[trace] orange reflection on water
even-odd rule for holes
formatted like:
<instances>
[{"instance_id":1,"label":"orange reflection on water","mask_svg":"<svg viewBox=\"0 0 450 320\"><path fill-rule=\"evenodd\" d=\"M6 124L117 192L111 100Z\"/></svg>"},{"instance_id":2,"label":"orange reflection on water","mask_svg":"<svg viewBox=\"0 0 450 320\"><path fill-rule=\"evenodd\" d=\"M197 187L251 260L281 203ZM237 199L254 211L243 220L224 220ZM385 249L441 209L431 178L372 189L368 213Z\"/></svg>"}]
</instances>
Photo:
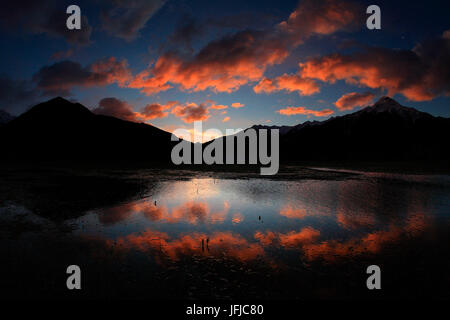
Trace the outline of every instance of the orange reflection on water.
<instances>
[{"instance_id":1,"label":"orange reflection on water","mask_svg":"<svg viewBox=\"0 0 450 320\"><path fill-rule=\"evenodd\" d=\"M201 201L188 201L171 209L164 205L159 206L152 201L144 201L142 202L127 204L112 208L107 209L98 214L99 220L102 224L114 224L129 218L134 214L141 213L148 219L154 221L158 221L170 223L185 222L192 224L203 223L220 223L225 221L229 208L228 202L224 200L223 209L216 211L211 210L207 202ZM241 221L244 219L241 216Z\"/></svg>"},{"instance_id":2,"label":"orange reflection on water","mask_svg":"<svg viewBox=\"0 0 450 320\"><path fill-rule=\"evenodd\" d=\"M408 236L416 236L424 230L428 225L427 217L423 214L412 214L405 220L405 225L401 226L394 224L390 224L386 230L380 230L368 233L360 237L354 237L346 241L328 240L318 243L312 243L302 246L302 250L306 258L310 260L322 259L330 261L342 256L353 256L368 253L377 253L381 251L385 245L395 243Z\"/></svg>"},{"instance_id":3,"label":"orange reflection on water","mask_svg":"<svg viewBox=\"0 0 450 320\"><path fill-rule=\"evenodd\" d=\"M279 213L283 216L290 219L303 219L309 217L323 217L331 215L331 211L327 208L323 206L319 206L319 208L308 208L304 203L299 201L300 202L290 202L286 204L280 209Z\"/></svg>"},{"instance_id":4,"label":"orange reflection on water","mask_svg":"<svg viewBox=\"0 0 450 320\"><path fill-rule=\"evenodd\" d=\"M300 232L297 232L293 231L286 234L280 234L279 239L280 237L280 242L282 246L289 247L301 245L313 242L320 236L320 231L317 230L311 227L305 227L307 228L303 228Z\"/></svg>"},{"instance_id":5,"label":"orange reflection on water","mask_svg":"<svg viewBox=\"0 0 450 320\"><path fill-rule=\"evenodd\" d=\"M375 225L376 221L375 217L372 215L355 213L353 212L345 212L341 211L337 213L336 218L339 225L346 229L358 229L362 227L370 227Z\"/></svg>"},{"instance_id":6,"label":"orange reflection on water","mask_svg":"<svg viewBox=\"0 0 450 320\"><path fill-rule=\"evenodd\" d=\"M131 217L134 213L134 208L135 204L133 203L128 203L130 204L126 204L110 208L104 209L101 212L97 213L99 221L104 225L110 225L118 223Z\"/></svg>"},{"instance_id":7,"label":"orange reflection on water","mask_svg":"<svg viewBox=\"0 0 450 320\"><path fill-rule=\"evenodd\" d=\"M324 195L309 191L300 198L285 203L279 210L274 212L288 218L302 219L306 217L321 218L311 221L311 225L300 225L296 223L308 224L309 220L294 223L290 221L282 227L285 231L281 232L274 228L280 227L273 220L265 219L263 225L260 217L235 211L230 220L235 225L233 230L243 230L243 234L218 229L228 225L216 225L210 229L211 224L225 222L230 206L227 201L219 202L219 209L212 209L214 202L190 199L181 204L171 207L151 201L145 201L121 206L110 210L107 216L99 216L102 222L109 223L130 217L133 214L141 214L149 220L170 223L184 222L194 225L201 223L208 226L203 231L173 235L168 233L150 230L121 237L117 240L118 248L126 248L144 251L149 250L159 259L165 257L178 261L183 256L205 254L216 256L224 255L244 261L248 261L264 256L274 267L279 263L264 251L269 247L281 250L296 250L305 258L311 261L320 259L332 261L342 257L379 253L389 245L394 245L409 237L421 234L430 224L423 199L413 191L408 193L394 194L397 198L401 195L400 201L391 206L392 193L379 190L371 184L368 189L363 187L359 181L350 181L341 184L339 188L325 189L333 193ZM249 230L245 224L253 228L258 219L258 228L262 227L264 231L256 229ZM216 190L207 183L203 188L209 192Z\"/></svg>"},{"instance_id":8,"label":"orange reflection on water","mask_svg":"<svg viewBox=\"0 0 450 320\"><path fill-rule=\"evenodd\" d=\"M115 245L119 249L136 249L142 251L154 250L162 255L174 260L178 260L182 255L205 254L217 256L224 254L229 257L244 261L253 260L260 256L264 256L264 249L257 243L251 243L240 235L230 232L216 232L209 236L203 233L193 233L181 236L178 238L171 238L167 233L151 230L147 230L139 234L133 234L117 239L114 243L111 239L107 241L111 246Z\"/></svg>"},{"instance_id":9,"label":"orange reflection on water","mask_svg":"<svg viewBox=\"0 0 450 320\"><path fill-rule=\"evenodd\" d=\"M313 242L317 240L320 235L320 231L315 229L311 227L306 227L299 231L292 231L285 233L276 233L271 231L263 232L258 231L254 234L254 238L258 240L262 244L265 246L276 245L280 245L284 247L298 247L301 245Z\"/></svg>"},{"instance_id":10,"label":"orange reflection on water","mask_svg":"<svg viewBox=\"0 0 450 320\"><path fill-rule=\"evenodd\" d=\"M281 208L280 213L283 216L290 218L296 218L301 219L306 217L307 216L307 212L305 208L295 208L291 205L288 205Z\"/></svg>"},{"instance_id":11,"label":"orange reflection on water","mask_svg":"<svg viewBox=\"0 0 450 320\"><path fill-rule=\"evenodd\" d=\"M232 218L232 222L235 224L239 224L240 223L244 220L244 216L240 213L235 213Z\"/></svg>"},{"instance_id":12,"label":"orange reflection on water","mask_svg":"<svg viewBox=\"0 0 450 320\"><path fill-rule=\"evenodd\" d=\"M257 242L248 240L241 235L230 231L216 232L209 234L195 232L172 237L168 233L148 229L143 232L121 237L115 241L107 240L109 245L119 250L135 249L144 252L151 252L159 262L165 257L175 261L185 256L202 255L217 257L225 256L247 262L262 257L275 268L280 262L266 254L265 249L269 247L277 247L281 249L298 250L301 255L310 261L320 259L331 261L344 257L378 253L387 245L392 245L410 236L416 236L425 230L429 223L425 214L411 214L405 220L403 225L391 224L384 230L378 230L345 240L330 239L326 240L321 239L321 232L309 226L303 228L299 231L290 231L285 233L269 231L258 231L253 234Z\"/></svg>"}]
</instances>

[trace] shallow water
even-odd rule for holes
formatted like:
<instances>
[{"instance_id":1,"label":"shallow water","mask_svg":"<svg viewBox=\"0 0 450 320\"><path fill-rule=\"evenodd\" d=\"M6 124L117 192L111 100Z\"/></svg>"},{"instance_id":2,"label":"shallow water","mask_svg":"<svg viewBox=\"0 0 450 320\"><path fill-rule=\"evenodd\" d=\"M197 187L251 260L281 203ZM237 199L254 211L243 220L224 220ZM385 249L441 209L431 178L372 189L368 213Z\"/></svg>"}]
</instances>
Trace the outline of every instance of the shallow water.
<instances>
[{"instance_id":1,"label":"shallow water","mask_svg":"<svg viewBox=\"0 0 450 320\"><path fill-rule=\"evenodd\" d=\"M227 282L223 286L236 286L236 278L244 287L247 280L252 288L249 293L259 289L260 278L249 280L236 275L243 272L247 274L258 273L265 279L275 276L280 286L277 298L293 298L293 293L289 283L302 278L306 288L316 288L320 296L337 298L342 290L351 297L364 288L366 266L375 263L386 265L389 284L395 288L396 277L401 273L407 278L420 278L419 289L434 290L439 297L449 294L437 284L429 283L433 272L438 272L435 265L447 266L449 261L446 239L450 223L450 176L409 175L357 172L358 174L338 179L316 180L225 179L210 177L182 179L151 179L152 187L137 198L122 203L86 211L81 216L64 221L71 228L70 237L101 245L93 251L78 251L74 257L83 256L98 260L119 259L130 268L129 274L143 272L138 264L153 263L159 268L184 277L187 273L192 281L176 293L177 297L196 296L199 291L204 292L217 277ZM214 263L208 270L197 271L193 266L199 263L207 264ZM219 265L227 267L221 274L214 273ZM233 298L234 290L220 297ZM337 291L333 292L334 280L339 282ZM136 255L144 257L146 262L135 260ZM441 256L433 258L433 250L437 250ZM112 256L106 258L100 252L107 252ZM354 294L348 291L356 288Z\"/></svg>"},{"instance_id":2,"label":"shallow water","mask_svg":"<svg viewBox=\"0 0 450 320\"><path fill-rule=\"evenodd\" d=\"M339 180L327 180L281 181L257 179L233 180L208 178L194 179L186 181L167 181L159 183L152 194L144 198L116 206L93 211L71 222L76 226L75 233L104 239L111 245L124 250L137 250L175 261L186 257L198 255L234 258L244 263L254 260L268 264L273 268L295 269L317 260L331 262L340 259L357 259L363 255L380 253L384 249L420 236L438 226L449 225L450 211L449 177L443 176L416 176L369 173L355 177Z\"/></svg>"}]
</instances>

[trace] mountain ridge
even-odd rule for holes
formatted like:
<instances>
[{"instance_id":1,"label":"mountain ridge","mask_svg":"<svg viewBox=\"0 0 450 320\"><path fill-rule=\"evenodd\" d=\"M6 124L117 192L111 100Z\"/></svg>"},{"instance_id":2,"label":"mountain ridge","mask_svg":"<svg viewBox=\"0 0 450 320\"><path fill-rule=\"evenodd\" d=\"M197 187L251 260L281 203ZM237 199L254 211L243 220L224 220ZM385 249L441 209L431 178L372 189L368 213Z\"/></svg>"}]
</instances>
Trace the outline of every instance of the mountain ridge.
<instances>
[{"instance_id":1,"label":"mountain ridge","mask_svg":"<svg viewBox=\"0 0 450 320\"><path fill-rule=\"evenodd\" d=\"M372 113L387 112L394 113L396 112L405 114L409 113L415 120L421 116L439 118L444 118L442 117L437 117L425 112L420 111L414 108L404 106L399 103L395 100L387 96L382 96L377 102L372 105L367 106L357 111L344 115L338 116L334 116L322 121L316 120L311 121L309 120L292 126L284 125L279 126L275 125L271 126L265 125L254 125L249 128L258 129L280 129L280 135L283 135L287 133L292 130L297 130L304 127L309 126L318 125L337 119L344 117L352 117L363 114L368 113Z\"/></svg>"},{"instance_id":2,"label":"mountain ridge","mask_svg":"<svg viewBox=\"0 0 450 320\"><path fill-rule=\"evenodd\" d=\"M7 112L3 110L0 110L0 126L4 125L9 122L13 120L15 117Z\"/></svg>"},{"instance_id":3,"label":"mountain ridge","mask_svg":"<svg viewBox=\"0 0 450 320\"><path fill-rule=\"evenodd\" d=\"M411 160L435 160L450 159L446 138L450 135L450 119L433 116L415 109L402 106L390 97L383 97L373 105L349 114L330 118L323 121L309 121L293 126L271 126L255 125L250 128L261 129L280 129L280 160L285 162L319 160L372 161ZM0 128L0 137L4 143L2 147L3 160L19 161L60 160L112 162L116 161L133 162L161 162L171 164L170 157L172 148L177 142L172 142L170 133L148 124L132 122L109 116L95 114L83 105L58 97L37 105ZM203 144L203 148L210 144L213 140Z\"/></svg>"},{"instance_id":4,"label":"mountain ridge","mask_svg":"<svg viewBox=\"0 0 450 320\"><path fill-rule=\"evenodd\" d=\"M170 151L172 147L171 134L148 124L131 122L109 116L95 114L79 103L73 103L62 98L58 97L37 105L0 128L0 135L4 143L2 147L3 153L3 160L38 161L71 161L92 162L141 161L147 161L166 162L170 160Z\"/></svg>"},{"instance_id":5,"label":"mountain ridge","mask_svg":"<svg viewBox=\"0 0 450 320\"><path fill-rule=\"evenodd\" d=\"M289 130L284 136L281 142L281 149L285 160L356 160L375 161L408 160L430 160L449 159L449 153L446 147L446 138L450 133L450 118L435 117L427 113L419 111L413 108L405 107L389 97L383 97L373 105L349 114L337 117L333 117L314 125L298 127L298 130Z\"/></svg>"}]
</instances>

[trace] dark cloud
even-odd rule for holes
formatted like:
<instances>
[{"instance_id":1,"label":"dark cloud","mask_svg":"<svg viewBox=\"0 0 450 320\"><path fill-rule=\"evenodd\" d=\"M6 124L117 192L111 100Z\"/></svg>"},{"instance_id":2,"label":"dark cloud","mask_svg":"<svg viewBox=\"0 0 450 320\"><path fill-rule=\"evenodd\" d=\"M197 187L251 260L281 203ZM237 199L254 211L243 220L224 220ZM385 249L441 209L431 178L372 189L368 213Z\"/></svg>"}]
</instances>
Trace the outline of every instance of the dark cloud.
<instances>
[{"instance_id":1,"label":"dark cloud","mask_svg":"<svg viewBox=\"0 0 450 320\"><path fill-rule=\"evenodd\" d=\"M97 61L90 65L83 67L79 63L67 60L61 61L48 66L42 67L33 77L33 81L37 84L37 88L41 90L44 95L59 95L66 96L70 95L70 91L73 87L78 86L88 87L105 85L113 83L117 83L122 86L131 76L125 60L119 61L112 57Z\"/></svg>"},{"instance_id":2,"label":"dark cloud","mask_svg":"<svg viewBox=\"0 0 450 320\"><path fill-rule=\"evenodd\" d=\"M97 83L102 83L106 81L106 76L94 74L88 69L83 67L79 63L67 60L59 62L52 65L42 67L33 77L33 81L37 83L37 87L42 90L44 95L59 95L66 96L70 95L70 89L75 86L91 86Z\"/></svg>"},{"instance_id":3,"label":"dark cloud","mask_svg":"<svg viewBox=\"0 0 450 320\"><path fill-rule=\"evenodd\" d=\"M130 121L138 121L137 114L133 110L132 106L126 102L113 97L107 97L109 98L104 98L99 102L99 106L93 110L94 113L104 115L111 116L125 120Z\"/></svg>"},{"instance_id":4,"label":"dark cloud","mask_svg":"<svg viewBox=\"0 0 450 320\"><path fill-rule=\"evenodd\" d=\"M178 22L173 32L169 38L169 42L176 45L182 45L192 50L191 46L192 42L195 38L200 36L204 33L205 29L203 25L197 20L193 17L188 15L184 15Z\"/></svg>"},{"instance_id":5,"label":"dark cloud","mask_svg":"<svg viewBox=\"0 0 450 320\"><path fill-rule=\"evenodd\" d=\"M251 25L255 29L265 29L273 25L280 18L275 15L267 13L255 12L250 12L247 11L243 12L239 12L239 13L216 17L208 19L205 24L207 26L212 26L220 28L241 29L247 29Z\"/></svg>"},{"instance_id":6,"label":"dark cloud","mask_svg":"<svg viewBox=\"0 0 450 320\"><path fill-rule=\"evenodd\" d=\"M31 105L37 101L39 95L31 82L24 80L18 80L12 79L7 76L0 76L0 108L9 112L13 114L19 114L24 111L27 107Z\"/></svg>"},{"instance_id":7,"label":"dark cloud","mask_svg":"<svg viewBox=\"0 0 450 320\"><path fill-rule=\"evenodd\" d=\"M140 118L146 120L150 120L158 118L162 118L167 117L169 113L168 110L179 103L176 101L169 101L167 104L163 105L158 103L154 103L146 105L142 110L140 114Z\"/></svg>"},{"instance_id":8,"label":"dark cloud","mask_svg":"<svg viewBox=\"0 0 450 320\"><path fill-rule=\"evenodd\" d=\"M73 55L74 52L73 49L69 48L71 49L58 51L52 54L51 59L54 60L66 59Z\"/></svg>"},{"instance_id":9,"label":"dark cloud","mask_svg":"<svg viewBox=\"0 0 450 320\"><path fill-rule=\"evenodd\" d=\"M127 102L118 99L113 97L103 98L99 103L99 106L93 110L94 113L99 114L111 116L125 120L129 121L138 122L146 121L154 119L168 117L169 111L173 106L178 105L178 101L170 101L165 104L154 103L148 104L139 112L134 111L133 106Z\"/></svg>"},{"instance_id":10,"label":"dark cloud","mask_svg":"<svg viewBox=\"0 0 450 320\"><path fill-rule=\"evenodd\" d=\"M134 40L138 35L140 30L144 27L147 22L164 4L167 0L115 0L109 3L108 1L109 7L101 11L102 28L112 35L129 41Z\"/></svg>"},{"instance_id":11,"label":"dark cloud","mask_svg":"<svg viewBox=\"0 0 450 320\"><path fill-rule=\"evenodd\" d=\"M92 27L89 25L88 18L84 15L81 16L81 30L69 30L66 25L68 14L64 14L67 7L63 7L64 11L58 10L53 11L49 18L43 21L41 25L35 27L36 33L46 33L53 36L59 36L64 38L68 43L76 45L86 45L90 43L90 39L92 31Z\"/></svg>"},{"instance_id":12,"label":"dark cloud","mask_svg":"<svg viewBox=\"0 0 450 320\"><path fill-rule=\"evenodd\" d=\"M35 104L44 96L70 96L72 87L83 87L102 86L115 83L119 86L125 86L127 82L131 79L131 73L128 68L126 60L118 61L113 57L98 60L91 64L84 67L77 62L66 60L60 61L50 65L42 67L39 71L34 74L31 80L15 80L5 75L0 77L0 107L15 113L22 111L27 107Z\"/></svg>"},{"instance_id":13,"label":"dark cloud","mask_svg":"<svg viewBox=\"0 0 450 320\"><path fill-rule=\"evenodd\" d=\"M169 51L181 51L185 49L192 54L194 50L192 45L195 40L207 34L229 34L230 31L245 30L251 25L254 30L263 30L268 28L274 24L277 17L271 14L256 12L241 12L229 15L214 15L214 17L201 20L190 12L181 15L168 41L161 46L160 52Z\"/></svg>"},{"instance_id":14,"label":"dark cloud","mask_svg":"<svg viewBox=\"0 0 450 320\"><path fill-rule=\"evenodd\" d=\"M14 1L2 1L0 4L0 25L9 32L20 32L37 34L44 33L51 36L64 38L69 43L75 45L89 45L92 28L89 24L87 17L82 14L81 23L81 30L69 30L66 26L66 22L68 15L66 12L67 6L72 3L64 1L55 1L45 0L41 1L25 0L16 0Z\"/></svg>"},{"instance_id":15,"label":"dark cloud","mask_svg":"<svg viewBox=\"0 0 450 320\"><path fill-rule=\"evenodd\" d=\"M183 105L178 105L172 109L171 113L180 118L187 123L191 123L195 121L204 121L210 118L208 107L204 104L187 103Z\"/></svg>"}]
</instances>

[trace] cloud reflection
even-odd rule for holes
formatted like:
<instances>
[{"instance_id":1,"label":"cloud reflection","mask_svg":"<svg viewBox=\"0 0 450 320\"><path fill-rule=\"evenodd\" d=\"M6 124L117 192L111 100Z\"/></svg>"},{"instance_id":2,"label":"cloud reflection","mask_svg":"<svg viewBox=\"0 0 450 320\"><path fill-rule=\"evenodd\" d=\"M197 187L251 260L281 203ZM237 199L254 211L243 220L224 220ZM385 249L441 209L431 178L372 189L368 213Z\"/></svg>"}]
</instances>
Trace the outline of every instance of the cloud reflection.
<instances>
[{"instance_id":1,"label":"cloud reflection","mask_svg":"<svg viewBox=\"0 0 450 320\"><path fill-rule=\"evenodd\" d=\"M179 260L182 256L206 253L202 247L202 241L208 239L208 249L207 254L218 257L224 255L230 258L234 258L241 261L246 261L253 260L264 255L264 250L262 246L257 243L250 242L239 234L230 232L216 232L208 236L203 233L192 233L173 238L166 233L147 229L144 233L133 234L120 238L115 241L109 240L107 242L118 249L126 250L133 249L146 252L153 251L159 260L164 257L174 260Z\"/></svg>"},{"instance_id":2,"label":"cloud reflection","mask_svg":"<svg viewBox=\"0 0 450 320\"><path fill-rule=\"evenodd\" d=\"M165 205L158 206L154 201L145 201L127 204L116 207L105 209L98 213L99 221L105 225L112 225L128 219L133 216L140 213L149 220L170 223L177 223L182 222L192 224L196 224L200 223L207 224L221 223L225 221L229 209L229 205L227 201L223 201L223 208L218 210L212 210L206 201L192 201L185 202L180 205L170 208ZM233 220L240 217L235 215ZM244 220L241 214L240 221Z\"/></svg>"}]
</instances>

